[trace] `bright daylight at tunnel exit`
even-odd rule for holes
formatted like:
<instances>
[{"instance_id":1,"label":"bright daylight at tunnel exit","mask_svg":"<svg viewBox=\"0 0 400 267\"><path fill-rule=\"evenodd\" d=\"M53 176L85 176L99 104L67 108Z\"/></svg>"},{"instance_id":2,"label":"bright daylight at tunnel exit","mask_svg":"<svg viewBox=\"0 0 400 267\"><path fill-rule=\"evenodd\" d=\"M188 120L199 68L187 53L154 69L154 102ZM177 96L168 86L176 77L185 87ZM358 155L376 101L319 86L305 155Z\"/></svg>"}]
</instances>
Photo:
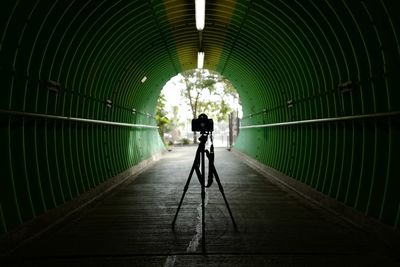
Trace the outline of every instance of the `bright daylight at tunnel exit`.
<instances>
[{"instance_id":1,"label":"bright daylight at tunnel exit","mask_svg":"<svg viewBox=\"0 0 400 267\"><path fill-rule=\"evenodd\" d=\"M214 145L218 147L225 147L230 149L234 144L239 132L240 120L242 117L242 108L240 104L239 95L231 82L222 76L217 72L206 69L193 69L181 73L173 77L166 83L161 91L157 104L156 111L156 118L159 129L160 136L163 140L165 145L170 149L173 145L185 145L197 143L197 137L191 129L191 121L203 113L214 121Z\"/></svg>"}]
</instances>

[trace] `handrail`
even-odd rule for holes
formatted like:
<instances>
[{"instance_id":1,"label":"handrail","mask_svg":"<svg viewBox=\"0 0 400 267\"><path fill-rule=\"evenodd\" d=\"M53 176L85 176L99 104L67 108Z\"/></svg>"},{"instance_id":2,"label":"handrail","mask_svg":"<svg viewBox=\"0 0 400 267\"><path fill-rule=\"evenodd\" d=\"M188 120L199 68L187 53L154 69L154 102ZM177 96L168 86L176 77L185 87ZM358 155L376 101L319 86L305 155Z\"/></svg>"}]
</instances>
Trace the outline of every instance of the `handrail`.
<instances>
[{"instance_id":1,"label":"handrail","mask_svg":"<svg viewBox=\"0 0 400 267\"><path fill-rule=\"evenodd\" d=\"M118 126L128 127L139 128L153 128L157 129L158 127L157 126L142 124L134 124L117 122L98 120L81 118L75 117L63 116L51 115L36 113L22 112L16 111L4 110L0 109L0 114L12 115L15 116L30 117L46 119L63 120L69 121L84 122L99 124Z\"/></svg>"},{"instance_id":2,"label":"handrail","mask_svg":"<svg viewBox=\"0 0 400 267\"><path fill-rule=\"evenodd\" d=\"M387 117L396 116L400 115L400 111L395 111L397 112L390 112L380 113L361 115L348 116L329 118L314 119L306 120L294 121L275 123L266 124L254 125L243 126L239 127L240 129L259 128L264 128L282 126L286 126L304 124L318 123L325 122L329 122L342 121L351 120L366 119L370 118Z\"/></svg>"}]
</instances>

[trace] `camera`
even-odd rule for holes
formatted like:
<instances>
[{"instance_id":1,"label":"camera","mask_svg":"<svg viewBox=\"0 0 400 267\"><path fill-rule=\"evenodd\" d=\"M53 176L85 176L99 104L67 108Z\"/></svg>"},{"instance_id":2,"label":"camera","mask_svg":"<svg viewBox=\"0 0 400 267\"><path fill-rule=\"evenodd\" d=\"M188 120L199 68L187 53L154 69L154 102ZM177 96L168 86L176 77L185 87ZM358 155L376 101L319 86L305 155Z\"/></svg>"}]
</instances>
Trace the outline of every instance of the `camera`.
<instances>
[{"instance_id":1,"label":"camera","mask_svg":"<svg viewBox=\"0 0 400 267\"><path fill-rule=\"evenodd\" d=\"M203 113L199 115L197 119L193 119L192 122L192 131L198 131L202 133L207 132L212 132L213 130L213 120L208 118L206 114Z\"/></svg>"}]
</instances>

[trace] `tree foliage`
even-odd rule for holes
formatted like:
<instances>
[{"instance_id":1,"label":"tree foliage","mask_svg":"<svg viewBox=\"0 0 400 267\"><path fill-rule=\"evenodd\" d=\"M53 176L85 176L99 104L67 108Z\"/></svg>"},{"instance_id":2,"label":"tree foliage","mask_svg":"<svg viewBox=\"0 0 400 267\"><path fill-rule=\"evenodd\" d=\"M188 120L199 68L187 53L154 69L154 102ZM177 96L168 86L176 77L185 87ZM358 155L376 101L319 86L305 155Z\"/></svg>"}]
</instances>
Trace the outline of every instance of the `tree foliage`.
<instances>
[{"instance_id":1,"label":"tree foliage","mask_svg":"<svg viewBox=\"0 0 400 267\"><path fill-rule=\"evenodd\" d=\"M193 118L197 118L199 114L204 113L218 121L226 120L228 115L232 110L226 101L228 97L237 98L238 96L235 89L231 83L216 72L205 70L194 69L182 73L183 79L185 86L181 93L185 98L191 108L192 116Z\"/></svg>"},{"instance_id":2,"label":"tree foliage","mask_svg":"<svg viewBox=\"0 0 400 267\"><path fill-rule=\"evenodd\" d=\"M198 118L199 114L204 113L215 121L226 121L229 113L233 111L231 104L238 101L238 95L235 89L231 83L217 72L206 70L193 69L182 73L174 78L171 84L168 88L174 87L180 90L181 98L179 106L173 106L166 108L166 95L161 94L158 103L156 113L156 119L162 139L165 133L176 133L178 129L185 126L187 122L182 123L180 116L182 112L180 108L188 106L191 113L189 117ZM197 142L196 133L194 133L193 140L195 143Z\"/></svg>"},{"instance_id":3,"label":"tree foliage","mask_svg":"<svg viewBox=\"0 0 400 267\"><path fill-rule=\"evenodd\" d=\"M169 119L166 117L167 113L165 109L166 104L166 100L165 95L161 94L158 100L157 105L156 112L155 116L160 136L162 139L163 141L164 137L165 128L169 123Z\"/></svg>"}]
</instances>

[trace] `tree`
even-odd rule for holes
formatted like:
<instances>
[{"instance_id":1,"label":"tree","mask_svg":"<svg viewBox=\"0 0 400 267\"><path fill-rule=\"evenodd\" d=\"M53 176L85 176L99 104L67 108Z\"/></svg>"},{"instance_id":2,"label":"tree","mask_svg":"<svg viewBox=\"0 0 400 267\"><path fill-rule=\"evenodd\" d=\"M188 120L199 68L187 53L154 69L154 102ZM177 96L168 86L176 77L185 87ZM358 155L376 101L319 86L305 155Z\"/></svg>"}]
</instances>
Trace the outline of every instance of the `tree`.
<instances>
[{"instance_id":1,"label":"tree","mask_svg":"<svg viewBox=\"0 0 400 267\"><path fill-rule=\"evenodd\" d=\"M169 113L169 123L167 127L166 128L167 132L171 133L172 142L179 141L181 138L181 134L180 127L181 127L185 124L180 120L179 115L179 107L177 106L172 106L172 112Z\"/></svg>"},{"instance_id":2,"label":"tree","mask_svg":"<svg viewBox=\"0 0 400 267\"><path fill-rule=\"evenodd\" d=\"M158 100L157 105L156 112L155 116L158 128L159 133L162 140L164 140L164 134L166 125L170 124L169 123L169 119L166 116L167 112L165 110L166 102L165 95L161 94Z\"/></svg>"},{"instance_id":3,"label":"tree","mask_svg":"<svg viewBox=\"0 0 400 267\"><path fill-rule=\"evenodd\" d=\"M186 99L191 109L192 117L197 118L200 113L205 113L218 121L226 120L227 116L232 110L225 100L229 97L237 98L238 96L235 89L231 83L216 72L205 70L194 69L181 73L184 84L185 82L185 87L181 92L182 96ZM197 137L195 132L193 138L194 143L197 143Z\"/></svg>"}]
</instances>

